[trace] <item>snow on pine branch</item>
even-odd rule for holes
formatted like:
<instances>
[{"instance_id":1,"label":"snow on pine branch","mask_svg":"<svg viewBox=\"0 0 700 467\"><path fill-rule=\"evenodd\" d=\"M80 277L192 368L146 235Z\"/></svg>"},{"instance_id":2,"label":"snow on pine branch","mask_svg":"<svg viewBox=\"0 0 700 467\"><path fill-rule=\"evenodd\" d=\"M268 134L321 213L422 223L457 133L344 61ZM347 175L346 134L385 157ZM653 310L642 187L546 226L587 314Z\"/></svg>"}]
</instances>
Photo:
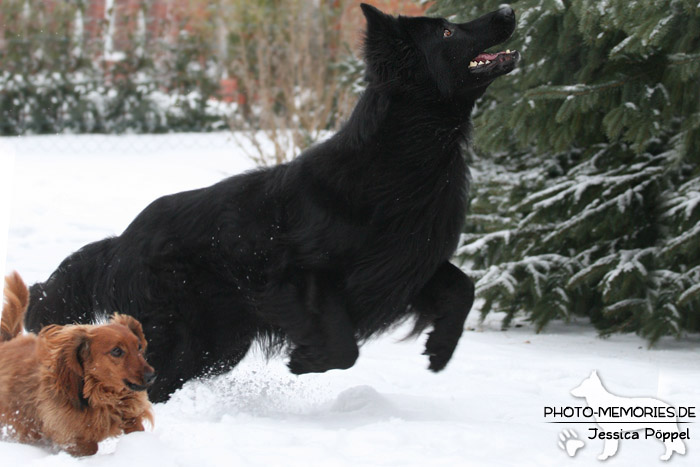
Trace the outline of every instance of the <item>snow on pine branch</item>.
<instances>
[{"instance_id":1,"label":"snow on pine branch","mask_svg":"<svg viewBox=\"0 0 700 467\"><path fill-rule=\"evenodd\" d=\"M507 244L511 234L511 230L502 230L500 231L494 232L479 236L476 240L471 241L472 236L464 234L461 237L462 245L457 250L455 254L458 255L465 255L472 256L483 250L489 243L495 240L500 240Z\"/></svg>"},{"instance_id":2,"label":"snow on pine branch","mask_svg":"<svg viewBox=\"0 0 700 467\"><path fill-rule=\"evenodd\" d=\"M626 208L632 200L632 195L639 198L644 190L654 182L653 178L652 180L647 180L606 201L595 200L587 206L582 212L571 219L561 224L559 229L546 236L542 241L546 243L562 235L587 222L595 222L594 216L601 215L611 208L616 206L620 213L624 213Z\"/></svg>"},{"instance_id":3,"label":"snow on pine branch","mask_svg":"<svg viewBox=\"0 0 700 467\"><path fill-rule=\"evenodd\" d=\"M566 180L528 196L516 206L513 210L533 210L530 214L520 221L521 226L528 224L532 219L539 215L539 211L547 209L564 202L573 201L574 205L578 204L587 190L594 187L608 187L601 193L604 198L611 195L622 186L631 186L637 184L630 193L625 194L627 201L632 194L640 195L640 186L647 186L643 184L663 172L659 167L650 166L634 172L621 175L602 174L590 175L579 175L573 180ZM586 209L594 209L602 201L598 198L592 201ZM629 204L624 202L625 198L617 200L619 209L624 213L624 207Z\"/></svg>"},{"instance_id":4,"label":"snow on pine branch","mask_svg":"<svg viewBox=\"0 0 700 467\"><path fill-rule=\"evenodd\" d=\"M631 273L639 277L646 278L649 273L647 268L642 261L642 257L656 250L652 248L637 250L625 250L619 251L616 255L619 259L617 266L608 271L604 276L602 280L602 295L609 300L613 296L620 292L620 282L626 278L629 278Z\"/></svg>"},{"instance_id":5,"label":"snow on pine branch","mask_svg":"<svg viewBox=\"0 0 700 467\"><path fill-rule=\"evenodd\" d=\"M482 296L489 292L493 292L496 289L503 289L510 295L514 295L518 281L506 270L508 265L501 265L497 266L490 266L482 278L476 283L475 287L477 296Z\"/></svg>"},{"instance_id":6,"label":"snow on pine branch","mask_svg":"<svg viewBox=\"0 0 700 467\"><path fill-rule=\"evenodd\" d=\"M671 255L680 249L689 245L700 245L700 220L693 227L685 232L669 241L661 251L665 255Z\"/></svg>"}]
</instances>

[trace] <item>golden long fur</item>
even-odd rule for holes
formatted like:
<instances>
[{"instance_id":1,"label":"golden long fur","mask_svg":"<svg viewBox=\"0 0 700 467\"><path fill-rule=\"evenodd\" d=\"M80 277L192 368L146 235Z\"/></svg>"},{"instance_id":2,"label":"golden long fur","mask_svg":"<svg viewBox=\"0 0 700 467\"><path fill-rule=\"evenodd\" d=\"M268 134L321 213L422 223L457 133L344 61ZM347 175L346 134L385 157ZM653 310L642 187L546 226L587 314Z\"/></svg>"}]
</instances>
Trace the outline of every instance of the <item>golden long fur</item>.
<instances>
[{"instance_id":1,"label":"golden long fur","mask_svg":"<svg viewBox=\"0 0 700 467\"><path fill-rule=\"evenodd\" d=\"M0 326L0 424L10 428L6 431L20 442L37 444L50 443L76 456L92 455L97 452L99 442L109 437L144 430L143 421L148 420L153 426L153 414L145 389L154 379L154 370L142 356L147 344L140 323L130 316L115 314L106 325L87 325L49 326L34 334L21 335L23 317L28 305L27 287L16 272L6 278L5 299Z\"/></svg>"}]
</instances>

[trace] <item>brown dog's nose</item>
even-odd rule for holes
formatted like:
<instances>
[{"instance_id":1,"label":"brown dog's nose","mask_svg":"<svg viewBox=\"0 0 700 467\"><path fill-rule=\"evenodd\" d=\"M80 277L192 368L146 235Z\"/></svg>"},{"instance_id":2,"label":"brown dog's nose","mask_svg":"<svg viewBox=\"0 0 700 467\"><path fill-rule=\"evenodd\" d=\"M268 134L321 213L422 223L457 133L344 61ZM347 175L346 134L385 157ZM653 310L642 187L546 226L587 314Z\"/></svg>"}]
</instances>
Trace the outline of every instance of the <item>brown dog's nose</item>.
<instances>
[{"instance_id":1,"label":"brown dog's nose","mask_svg":"<svg viewBox=\"0 0 700 467\"><path fill-rule=\"evenodd\" d=\"M144 372L144 383L148 386L149 386L155 381L157 377L155 372L151 370L152 371L148 371Z\"/></svg>"}]
</instances>

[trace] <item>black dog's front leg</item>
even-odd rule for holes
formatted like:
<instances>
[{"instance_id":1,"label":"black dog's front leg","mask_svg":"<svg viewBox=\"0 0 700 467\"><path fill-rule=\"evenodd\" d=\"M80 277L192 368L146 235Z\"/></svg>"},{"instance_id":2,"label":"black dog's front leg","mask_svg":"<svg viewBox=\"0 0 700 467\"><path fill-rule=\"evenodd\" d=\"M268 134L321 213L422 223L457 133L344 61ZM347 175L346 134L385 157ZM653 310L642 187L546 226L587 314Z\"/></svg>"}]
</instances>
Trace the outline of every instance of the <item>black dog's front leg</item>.
<instances>
[{"instance_id":1,"label":"black dog's front leg","mask_svg":"<svg viewBox=\"0 0 700 467\"><path fill-rule=\"evenodd\" d=\"M421 290L411 306L420 313L420 320L432 322L433 328L426 343L425 354L429 356L430 364L429 369L436 372L442 370L450 360L464 329L464 323L472 306L474 298L474 285L471 279L458 268L450 263L446 262L441 265L433 276Z\"/></svg>"},{"instance_id":2,"label":"black dog's front leg","mask_svg":"<svg viewBox=\"0 0 700 467\"><path fill-rule=\"evenodd\" d=\"M351 322L346 307L346 302L334 282L308 273L303 286L287 284L276 288L274 298L276 313L268 316L268 320L282 329L294 344L288 365L292 373L299 374L324 372L331 369L347 369L354 365L359 353L355 338L354 327Z\"/></svg>"},{"instance_id":3,"label":"black dog's front leg","mask_svg":"<svg viewBox=\"0 0 700 467\"><path fill-rule=\"evenodd\" d=\"M289 369L296 374L315 372L324 372L331 369L346 369L352 367L359 355L359 351L355 338L354 327L351 322L346 308L347 304L336 281L317 275L309 275L306 284L306 296L304 302L304 306L312 324L312 332L307 334L304 338L290 354Z\"/></svg>"}]
</instances>

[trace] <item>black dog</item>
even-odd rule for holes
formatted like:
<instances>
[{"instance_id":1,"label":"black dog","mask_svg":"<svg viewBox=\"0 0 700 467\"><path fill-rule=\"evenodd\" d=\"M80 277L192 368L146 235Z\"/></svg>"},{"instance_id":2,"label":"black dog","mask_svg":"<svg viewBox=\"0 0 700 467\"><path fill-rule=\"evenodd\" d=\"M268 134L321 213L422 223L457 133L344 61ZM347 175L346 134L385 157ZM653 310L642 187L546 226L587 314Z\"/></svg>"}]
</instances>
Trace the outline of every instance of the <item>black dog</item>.
<instances>
[{"instance_id":1,"label":"black dog","mask_svg":"<svg viewBox=\"0 0 700 467\"><path fill-rule=\"evenodd\" d=\"M516 52L483 53L485 49L508 39L515 27L514 11L508 6L462 25L437 18L391 17L363 3L367 24L365 47L367 88L346 125L330 139L308 149L291 163L232 177L210 187L163 197L146 208L120 236L90 244L68 257L46 282L33 285L26 325L33 332L50 323L87 322L103 311L119 311L140 319L150 343L148 358L161 375L150 391L152 401L163 401L185 381L210 371L229 369L245 355L254 340L261 338L266 349L289 343L289 370L298 374L352 367L358 355L358 343L408 317L416 317L415 333L430 325L434 326L425 348L433 371L442 370L453 354L475 295L472 281L449 261L457 245L467 206L468 172L462 151L468 136L471 109L493 79L511 71L519 58Z\"/></svg>"}]
</instances>

